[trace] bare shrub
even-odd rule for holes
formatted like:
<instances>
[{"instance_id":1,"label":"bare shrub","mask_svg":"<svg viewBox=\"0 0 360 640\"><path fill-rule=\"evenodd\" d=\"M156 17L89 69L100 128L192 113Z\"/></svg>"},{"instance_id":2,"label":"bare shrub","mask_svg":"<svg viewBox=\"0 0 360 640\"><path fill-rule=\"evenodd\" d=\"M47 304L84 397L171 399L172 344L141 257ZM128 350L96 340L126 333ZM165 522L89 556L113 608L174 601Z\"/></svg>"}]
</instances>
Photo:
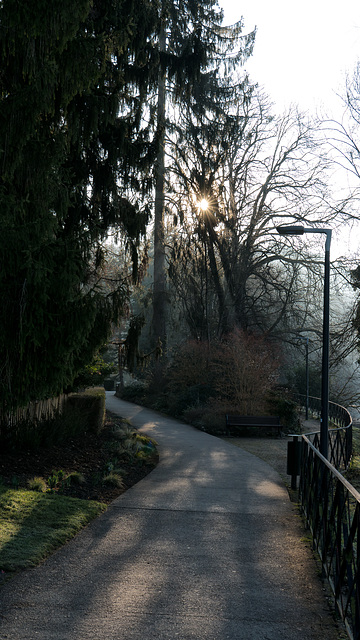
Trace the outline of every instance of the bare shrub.
<instances>
[{"instance_id":1,"label":"bare shrub","mask_svg":"<svg viewBox=\"0 0 360 640\"><path fill-rule=\"evenodd\" d=\"M217 347L214 357L214 370L216 374L216 381L215 385L217 393L216 402L217 412L222 405L226 413L230 410L243 415L259 415L267 412L266 399L267 393L276 385L278 374L279 360L274 354L273 349L264 337L251 335L235 328Z\"/></svg>"},{"instance_id":2,"label":"bare shrub","mask_svg":"<svg viewBox=\"0 0 360 640\"><path fill-rule=\"evenodd\" d=\"M191 423L206 430L219 431L224 429L224 413L238 413L244 415L259 415L268 413L267 397L269 392L277 383L279 360L269 342L264 337L252 335L236 328L221 341L211 343L191 340L185 343L174 358L169 375L169 388L171 392L173 413L182 416Z\"/></svg>"},{"instance_id":3,"label":"bare shrub","mask_svg":"<svg viewBox=\"0 0 360 640\"><path fill-rule=\"evenodd\" d=\"M170 389L175 390L181 388L187 388L201 384L209 384L212 380L212 366L211 345L206 341L189 340L183 344L174 357L170 372Z\"/></svg>"}]
</instances>

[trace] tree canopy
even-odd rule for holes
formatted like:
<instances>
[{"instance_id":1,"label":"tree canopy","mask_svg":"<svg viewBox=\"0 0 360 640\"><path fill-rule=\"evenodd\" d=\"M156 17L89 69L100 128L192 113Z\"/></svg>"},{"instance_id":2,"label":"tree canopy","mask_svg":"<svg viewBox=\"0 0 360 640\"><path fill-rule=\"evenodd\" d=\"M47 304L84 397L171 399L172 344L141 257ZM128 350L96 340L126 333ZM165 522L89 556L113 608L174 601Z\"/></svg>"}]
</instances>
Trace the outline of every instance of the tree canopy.
<instances>
[{"instance_id":1,"label":"tree canopy","mask_svg":"<svg viewBox=\"0 0 360 640\"><path fill-rule=\"evenodd\" d=\"M167 317L168 297L166 289L165 238L164 232L166 213L168 206L167 156L169 152L169 136L171 132L177 136L178 130L175 125L177 113L189 113L202 117L205 113L218 114L220 101L224 104L235 99L236 91L232 83L231 73L236 67L241 66L251 54L256 32L244 33L244 25L242 20L230 27L222 26L223 15L218 6L217 0L173 2L162 0L161 27L158 43L159 51L168 62L167 71L164 66L160 67L157 97L157 127L159 142L159 151L155 168L156 183L154 213L154 263L152 340L165 344L167 339ZM167 109L167 102L172 106Z\"/></svg>"},{"instance_id":2,"label":"tree canopy","mask_svg":"<svg viewBox=\"0 0 360 640\"><path fill-rule=\"evenodd\" d=\"M69 0L28 3L24 1L3 0L0 10L0 217L2 232L0 247L0 291L2 299L0 349L0 402L3 407L10 408L59 393L70 386L78 370L85 365L106 338L111 325L122 313L127 284L122 279L109 290L100 278L105 258L103 242L112 226L125 238L136 269L139 238L145 230L150 210L143 198L153 187L154 167L161 138L156 108L149 98L158 91L160 68L172 84L173 98L195 103L198 88L216 76L216 64L224 64L225 57L215 63L216 41L223 40L226 51L226 30L222 32L217 23L223 17L217 1L191 2L136 0L81 0L75 4ZM170 47L158 46L166 23Z\"/></svg>"},{"instance_id":3,"label":"tree canopy","mask_svg":"<svg viewBox=\"0 0 360 640\"><path fill-rule=\"evenodd\" d=\"M91 359L95 349L106 339L111 321L115 321L121 311L124 298L124 283L105 292L97 273L104 259L101 243L111 226L117 226L127 237L134 256L139 237L147 222L147 211L140 213L136 197L129 201L124 188L135 183L140 169L145 177L153 159L154 147L149 130L141 116L147 93L155 78L158 60L148 42L158 23L156 8L152 2L96 0L34 2L4 0L0 12L0 49L1 61L0 84L0 220L1 224L0 261L1 328L0 337L0 401L3 407L10 408L59 393L70 386L78 370Z\"/></svg>"}]
</instances>

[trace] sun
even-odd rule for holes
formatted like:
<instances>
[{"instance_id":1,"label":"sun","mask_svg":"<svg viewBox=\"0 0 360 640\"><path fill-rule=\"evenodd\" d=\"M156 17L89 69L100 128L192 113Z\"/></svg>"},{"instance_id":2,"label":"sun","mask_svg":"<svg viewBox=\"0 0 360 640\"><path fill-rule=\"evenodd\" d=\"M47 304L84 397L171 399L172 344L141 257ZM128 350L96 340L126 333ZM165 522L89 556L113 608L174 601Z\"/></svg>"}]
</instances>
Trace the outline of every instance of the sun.
<instances>
[{"instance_id":1,"label":"sun","mask_svg":"<svg viewBox=\"0 0 360 640\"><path fill-rule=\"evenodd\" d=\"M203 212L207 211L208 207L209 207L209 203L207 199L203 198L199 203L199 207Z\"/></svg>"}]
</instances>

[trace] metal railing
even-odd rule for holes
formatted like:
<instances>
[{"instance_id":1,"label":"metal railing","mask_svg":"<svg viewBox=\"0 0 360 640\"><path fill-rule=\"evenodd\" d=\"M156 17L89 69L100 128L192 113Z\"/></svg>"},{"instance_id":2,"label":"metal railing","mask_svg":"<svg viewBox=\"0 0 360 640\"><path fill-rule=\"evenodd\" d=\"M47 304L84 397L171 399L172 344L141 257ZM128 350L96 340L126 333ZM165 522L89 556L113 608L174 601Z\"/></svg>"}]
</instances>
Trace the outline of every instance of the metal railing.
<instances>
[{"instance_id":1,"label":"metal railing","mask_svg":"<svg viewBox=\"0 0 360 640\"><path fill-rule=\"evenodd\" d=\"M342 475L339 470L346 470L350 463L352 451L352 420L348 411L336 403L329 403L329 416L331 421L340 426L329 430L329 461L318 452L320 436L319 432L302 435L299 494L301 509L312 534L314 546L318 553L322 564L324 575L328 580L337 606L349 636L353 640L360 640L360 494ZM313 410L317 410L317 403L313 403Z\"/></svg>"},{"instance_id":2,"label":"metal railing","mask_svg":"<svg viewBox=\"0 0 360 640\"><path fill-rule=\"evenodd\" d=\"M303 436L302 456L299 495L302 510L313 537L314 546L320 557L324 573L328 580L335 598L336 603L350 638L360 640L360 574L359 569L360 547L360 495L333 466L318 451L307 436Z\"/></svg>"},{"instance_id":3,"label":"metal railing","mask_svg":"<svg viewBox=\"0 0 360 640\"><path fill-rule=\"evenodd\" d=\"M350 414L347 409L338 404L333 402L329 402L329 420L330 424L328 440L329 448L329 462L339 471L348 469L351 460L352 452L352 419ZM309 397L309 409L318 417L320 417L321 409L321 401L319 398ZM316 449L320 449L320 431L305 434L312 443ZM305 396L298 396L301 406L305 401Z\"/></svg>"}]
</instances>

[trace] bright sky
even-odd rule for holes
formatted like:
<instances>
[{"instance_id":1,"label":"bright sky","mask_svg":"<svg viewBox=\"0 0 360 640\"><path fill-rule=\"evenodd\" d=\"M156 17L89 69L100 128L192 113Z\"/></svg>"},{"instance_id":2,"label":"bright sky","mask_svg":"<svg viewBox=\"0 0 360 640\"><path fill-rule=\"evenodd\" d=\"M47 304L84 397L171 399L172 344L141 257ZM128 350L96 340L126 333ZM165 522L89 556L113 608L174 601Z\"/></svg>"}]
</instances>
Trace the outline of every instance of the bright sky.
<instances>
[{"instance_id":1,"label":"bright sky","mask_svg":"<svg viewBox=\"0 0 360 640\"><path fill-rule=\"evenodd\" d=\"M263 86L280 111L293 103L299 104L300 109L314 111L319 107L329 110L340 108L340 102L335 94L344 92L346 72L351 75L356 63L360 58L360 0L303 0L299 2L283 0L219 0L219 4L225 11L225 24L235 23L243 15L246 31L251 31L256 24L258 29L253 56L246 65L252 79Z\"/></svg>"}]
</instances>

